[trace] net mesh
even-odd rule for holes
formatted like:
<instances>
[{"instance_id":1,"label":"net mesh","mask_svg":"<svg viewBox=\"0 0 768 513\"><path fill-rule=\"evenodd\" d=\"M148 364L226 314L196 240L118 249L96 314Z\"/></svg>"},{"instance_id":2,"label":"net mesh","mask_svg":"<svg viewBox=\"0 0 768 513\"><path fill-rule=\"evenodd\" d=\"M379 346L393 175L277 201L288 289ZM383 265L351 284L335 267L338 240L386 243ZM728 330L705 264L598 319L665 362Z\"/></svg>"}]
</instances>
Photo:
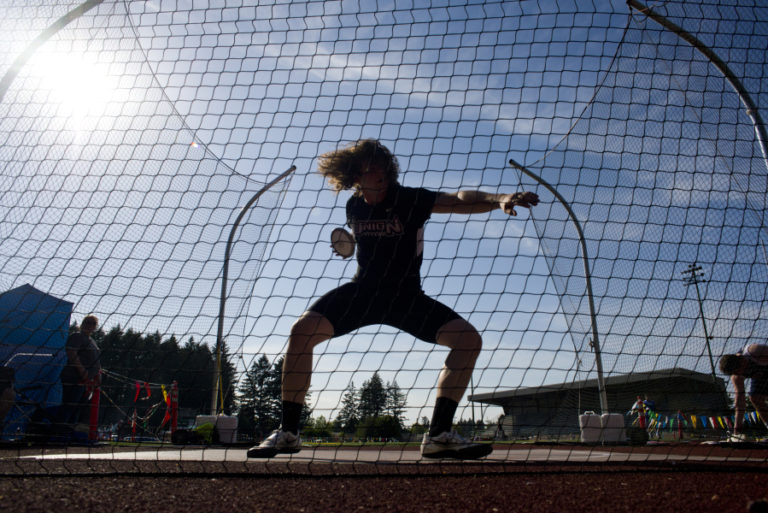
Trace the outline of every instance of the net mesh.
<instances>
[{"instance_id":1,"label":"net mesh","mask_svg":"<svg viewBox=\"0 0 768 513\"><path fill-rule=\"evenodd\" d=\"M609 406L631 426L637 415L625 415L640 394L660 404L646 419L658 427L711 438L722 437L732 420L724 377L712 367L720 356L766 340L766 160L755 118L767 99L768 8L749 1L657 2L650 7L692 35L725 63L756 109L749 112L733 85L704 53L636 8L615 2L344 2L196 2L156 0L148 2L5 2L0 23L0 290L12 291L26 284L73 305L65 326L93 312L102 326L95 336L106 358L126 380L169 383L179 379L181 425L211 410L225 246L237 216L252 197L293 164L297 171L264 192L245 214L234 235L225 298L223 388L218 400L227 414L240 417L242 440L263 437L252 394L271 395L291 325L316 297L351 279L356 263L332 256L330 230L345 224L346 193L334 194L315 171L317 155L361 138L377 138L400 159L402 184L438 190L536 191L543 203L511 219L501 213L433 215L427 225L422 273L424 290L468 319L483 335L484 347L456 418L468 433L489 438L579 440L579 414L598 407L595 347L600 349ZM306 425L325 440L388 438L381 431L342 431L344 410L380 382L402 429L400 439L417 436L435 401L435 384L448 351L385 326L371 326L327 342L316 350ZM511 158L557 189L584 230L596 317L591 316L581 241L566 207L541 183L510 165ZM24 342L16 339L2 341L6 364ZM55 330L24 319L26 331Z\"/></svg>"}]
</instances>

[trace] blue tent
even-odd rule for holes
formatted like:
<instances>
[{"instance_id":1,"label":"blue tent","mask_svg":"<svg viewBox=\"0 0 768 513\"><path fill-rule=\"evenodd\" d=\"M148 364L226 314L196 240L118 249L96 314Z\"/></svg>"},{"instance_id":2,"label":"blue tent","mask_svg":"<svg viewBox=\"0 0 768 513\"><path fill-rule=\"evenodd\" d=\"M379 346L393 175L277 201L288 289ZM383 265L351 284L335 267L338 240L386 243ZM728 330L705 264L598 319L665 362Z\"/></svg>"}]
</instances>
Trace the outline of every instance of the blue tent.
<instances>
[{"instance_id":1,"label":"blue tent","mask_svg":"<svg viewBox=\"0 0 768 513\"><path fill-rule=\"evenodd\" d=\"M73 304L45 293L27 284L0 294L0 365L13 368L15 372L14 384L17 391L17 404L7 416L3 436L7 438L24 431L31 415L38 408L52 410L61 404L61 392L60 373L66 362L66 343Z\"/></svg>"}]
</instances>

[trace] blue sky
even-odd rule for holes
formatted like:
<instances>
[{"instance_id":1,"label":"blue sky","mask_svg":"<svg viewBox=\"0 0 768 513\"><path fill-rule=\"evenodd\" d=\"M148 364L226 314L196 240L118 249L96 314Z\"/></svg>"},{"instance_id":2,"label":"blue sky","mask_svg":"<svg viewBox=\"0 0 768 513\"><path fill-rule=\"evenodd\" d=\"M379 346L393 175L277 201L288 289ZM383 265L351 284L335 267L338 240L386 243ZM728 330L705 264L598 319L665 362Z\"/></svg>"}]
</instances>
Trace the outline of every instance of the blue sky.
<instances>
[{"instance_id":1,"label":"blue sky","mask_svg":"<svg viewBox=\"0 0 768 513\"><path fill-rule=\"evenodd\" d=\"M722 77L687 45L617 2L285 2L229 4L155 1L102 4L43 45L20 73L1 103L0 284L4 290L27 282L75 303L76 317L95 311L105 323L215 343L224 242L239 210L268 180L295 164L298 169L285 186L265 195L243 222L232 256L225 331L240 368L264 353L275 359L283 350L290 324L316 297L353 276L355 264L331 256L329 231L343 224L347 193L333 194L314 171L318 154L360 137L378 137L397 154L402 168L401 183L448 191L466 188L492 191L537 190L544 203L512 220L500 214L435 216L427 226L424 289L469 318L482 331L486 345L473 380L477 393L593 377L594 371L580 250L568 217L552 196L506 164L511 157L541 175L572 203L588 238L606 372L616 374L677 366L709 372L696 301L679 274L693 260L704 266L709 281L702 289L716 354L765 338L766 265L759 241L765 238L766 169L748 119ZM319 347L312 393L317 415L329 416L349 382L359 385L376 370L408 391L409 419L430 414L433 387L446 352L384 327L370 327ZM697 2L695 7L670 2L659 7L726 58L760 106L765 105L765 22L765 9ZM1 72L44 26L39 13L48 11L52 22L67 6L43 7L33 17L20 3L0 24L8 39Z\"/></svg>"}]
</instances>

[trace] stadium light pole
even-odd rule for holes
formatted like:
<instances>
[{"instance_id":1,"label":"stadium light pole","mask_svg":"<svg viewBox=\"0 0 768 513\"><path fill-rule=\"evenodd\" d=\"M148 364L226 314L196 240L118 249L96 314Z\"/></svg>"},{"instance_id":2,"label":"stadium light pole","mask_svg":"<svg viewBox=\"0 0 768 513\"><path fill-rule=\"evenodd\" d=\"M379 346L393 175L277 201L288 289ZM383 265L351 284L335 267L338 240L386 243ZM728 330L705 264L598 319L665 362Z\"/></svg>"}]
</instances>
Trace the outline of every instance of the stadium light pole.
<instances>
[{"instance_id":1,"label":"stadium light pole","mask_svg":"<svg viewBox=\"0 0 768 513\"><path fill-rule=\"evenodd\" d=\"M703 279L704 273L701 267L694 262L688 266L687 270L681 271L686 287L694 284L695 287L704 333L705 340L712 371L713 382L717 384L717 379L713 357L710 344L711 336L709 335L705 318L702 299L698 284L708 281Z\"/></svg>"},{"instance_id":2,"label":"stadium light pole","mask_svg":"<svg viewBox=\"0 0 768 513\"><path fill-rule=\"evenodd\" d=\"M240 223L247 212L256 201L268 190L277 183L281 181L296 170L296 166L294 165L288 169L277 177L268 183L250 199L242 209L235 221L230 232L225 249L222 277L218 322L217 341L216 339L215 369L213 381L211 404L211 414L216 415L221 412L220 408L223 404L222 361L222 351L224 340L224 324L225 308L230 255L236 231ZM221 404L218 403L221 398Z\"/></svg>"},{"instance_id":3,"label":"stadium light pole","mask_svg":"<svg viewBox=\"0 0 768 513\"><path fill-rule=\"evenodd\" d=\"M582 256L591 321L592 329L592 337L590 343L595 355L600 406L603 413L608 413L607 395L606 390L601 355L597 324L597 319L594 302L588 253L586 242L581 226L575 214L565 199L558 193L556 189L547 182L529 170L524 166L511 159L509 162L512 166L535 180L549 190L562 204L565 208L574 224L578 234L582 252Z\"/></svg>"}]
</instances>

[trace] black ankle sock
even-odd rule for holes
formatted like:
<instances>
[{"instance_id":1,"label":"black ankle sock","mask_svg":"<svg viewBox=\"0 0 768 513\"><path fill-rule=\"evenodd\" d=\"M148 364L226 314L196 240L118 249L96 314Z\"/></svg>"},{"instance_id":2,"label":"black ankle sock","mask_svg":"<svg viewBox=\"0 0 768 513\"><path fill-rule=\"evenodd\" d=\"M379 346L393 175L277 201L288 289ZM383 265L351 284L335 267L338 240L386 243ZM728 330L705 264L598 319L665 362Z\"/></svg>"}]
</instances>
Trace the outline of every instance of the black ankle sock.
<instances>
[{"instance_id":1,"label":"black ankle sock","mask_svg":"<svg viewBox=\"0 0 768 513\"><path fill-rule=\"evenodd\" d=\"M282 411L281 430L288 431L294 434L298 434L299 430L299 426L303 404L287 401L282 401Z\"/></svg>"},{"instance_id":2,"label":"black ankle sock","mask_svg":"<svg viewBox=\"0 0 768 513\"><path fill-rule=\"evenodd\" d=\"M444 432L451 431L453 419L458 405L457 401L444 397L438 397L436 401L435 408L433 414L432 421L430 425L429 436L436 436Z\"/></svg>"}]
</instances>

